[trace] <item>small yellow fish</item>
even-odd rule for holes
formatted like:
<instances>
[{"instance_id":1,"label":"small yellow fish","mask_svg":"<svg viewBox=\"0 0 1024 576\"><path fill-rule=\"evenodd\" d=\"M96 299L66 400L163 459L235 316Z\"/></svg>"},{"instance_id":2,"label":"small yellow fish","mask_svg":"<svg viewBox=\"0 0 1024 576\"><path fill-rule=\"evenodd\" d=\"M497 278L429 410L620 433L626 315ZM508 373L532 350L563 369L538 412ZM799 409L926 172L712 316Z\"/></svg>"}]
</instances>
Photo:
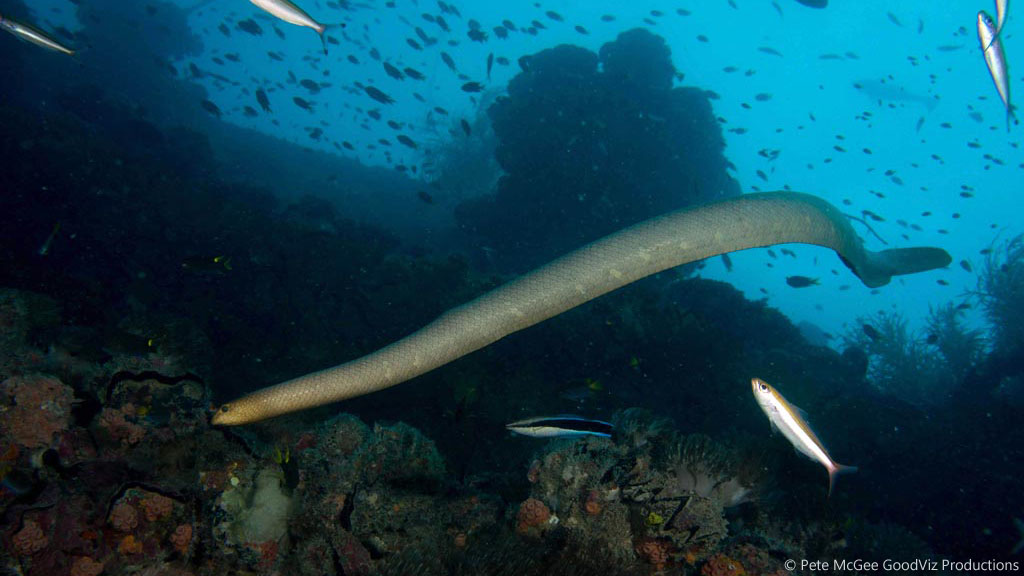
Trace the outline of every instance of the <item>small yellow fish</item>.
<instances>
[{"instance_id":1,"label":"small yellow fish","mask_svg":"<svg viewBox=\"0 0 1024 576\"><path fill-rule=\"evenodd\" d=\"M43 32L29 25L18 22L5 17L0 13L0 29L3 29L23 40L44 48L69 55L74 55L74 51L64 46Z\"/></svg>"},{"instance_id":2,"label":"small yellow fish","mask_svg":"<svg viewBox=\"0 0 1024 576\"><path fill-rule=\"evenodd\" d=\"M230 257L222 256L214 257L192 257L185 259L182 263L182 268L196 272L222 272L225 270L229 271L233 270Z\"/></svg>"},{"instance_id":3,"label":"small yellow fish","mask_svg":"<svg viewBox=\"0 0 1024 576\"><path fill-rule=\"evenodd\" d=\"M778 430L790 441L797 451L825 466L829 476L829 495L831 494L836 476L842 473L856 472L857 468L840 464L833 460L805 420L802 411L797 407L791 404L769 384L758 378L752 378L752 387L755 398L763 411L769 419L773 431Z\"/></svg>"}]
</instances>

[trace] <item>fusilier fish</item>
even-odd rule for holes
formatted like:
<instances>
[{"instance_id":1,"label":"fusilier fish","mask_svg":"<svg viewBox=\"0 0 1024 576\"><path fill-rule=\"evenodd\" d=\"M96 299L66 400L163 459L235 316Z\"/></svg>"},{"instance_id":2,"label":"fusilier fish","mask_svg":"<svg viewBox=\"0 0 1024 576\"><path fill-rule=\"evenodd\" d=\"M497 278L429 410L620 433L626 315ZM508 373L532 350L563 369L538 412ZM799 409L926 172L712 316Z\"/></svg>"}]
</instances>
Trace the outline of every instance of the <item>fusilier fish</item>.
<instances>
[{"instance_id":1,"label":"fusilier fish","mask_svg":"<svg viewBox=\"0 0 1024 576\"><path fill-rule=\"evenodd\" d=\"M805 420L803 413L799 408L791 404L769 384L758 378L752 378L752 392L759 405L770 421L773 432L779 430L788 439L798 452L823 465L829 473L829 495L831 494L835 479L838 474L857 471L856 467L843 465L835 462Z\"/></svg>"},{"instance_id":2,"label":"fusilier fish","mask_svg":"<svg viewBox=\"0 0 1024 576\"><path fill-rule=\"evenodd\" d=\"M1001 42L997 35L997 28L991 17L984 11L979 11L977 17L977 31L986 64L1001 99L1006 109L1008 131L1010 126L1010 121L1014 116L1014 108L1010 102L1009 79L1007 64Z\"/></svg>"},{"instance_id":3,"label":"fusilier fish","mask_svg":"<svg viewBox=\"0 0 1024 576\"><path fill-rule=\"evenodd\" d=\"M560 415L548 417L536 417L518 421L506 425L507 429L518 434L532 437L543 438L574 437L591 435L602 437L610 437L613 430L612 424L603 421L586 419L575 415Z\"/></svg>"},{"instance_id":4,"label":"fusilier fish","mask_svg":"<svg viewBox=\"0 0 1024 576\"><path fill-rule=\"evenodd\" d=\"M288 23L313 29L321 38L323 45L325 55L327 52L326 39L324 35L326 29L328 25L320 23L314 19L307 13L289 0L249 0L256 6L276 17Z\"/></svg>"},{"instance_id":5,"label":"fusilier fish","mask_svg":"<svg viewBox=\"0 0 1024 576\"><path fill-rule=\"evenodd\" d=\"M5 17L0 13L0 27L15 36L23 40L44 48L69 55L74 55L74 51L64 46L43 32L29 25L20 23Z\"/></svg>"},{"instance_id":6,"label":"fusilier fish","mask_svg":"<svg viewBox=\"0 0 1024 576\"><path fill-rule=\"evenodd\" d=\"M1008 4L1008 0L995 0L996 10L997 13L996 18L996 27L995 36L998 37L1001 33L1006 19Z\"/></svg>"}]
</instances>

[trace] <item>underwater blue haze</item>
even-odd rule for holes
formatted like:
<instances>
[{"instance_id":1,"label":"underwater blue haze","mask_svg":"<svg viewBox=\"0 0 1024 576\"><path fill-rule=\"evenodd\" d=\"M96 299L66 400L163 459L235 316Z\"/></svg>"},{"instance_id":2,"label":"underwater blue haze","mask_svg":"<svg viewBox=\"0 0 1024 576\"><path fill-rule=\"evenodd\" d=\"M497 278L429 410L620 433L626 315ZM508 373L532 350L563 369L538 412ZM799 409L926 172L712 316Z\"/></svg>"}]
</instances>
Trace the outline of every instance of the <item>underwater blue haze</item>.
<instances>
[{"instance_id":1,"label":"underwater blue haze","mask_svg":"<svg viewBox=\"0 0 1024 576\"><path fill-rule=\"evenodd\" d=\"M934 560L907 573L1018 573L1024 539L1024 491L1020 482L1024 403L1024 201L1023 126L1007 116L978 42L978 11L997 15L993 1L830 0L824 8L795 0L570 1L296 0L325 33L287 23L243 0L0 0L0 21L29 23L76 52L68 56L0 34L0 149L10 161L0 179L5 228L0 234L0 490L3 574L332 574L693 574L874 573L897 570L841 563L856 560ZM392 381L390 357L358 392L294 399L351 384L332 372L299 380L293 396L250 401L252 391L373 353L449 311L591 240L677 208L769 190L808 193L838 207L870 250L937 246L953 259L869 288L828 248L792 243L739 251L657 274L392 390L370 393L449 363L462 353ZM1024 92L1024 42L1012 3L999 39L1008 67L1011 102ZM286 404L248 417L251 404ZM456 332L474 320L453 316Z\"/></svg>"}]
</instances>

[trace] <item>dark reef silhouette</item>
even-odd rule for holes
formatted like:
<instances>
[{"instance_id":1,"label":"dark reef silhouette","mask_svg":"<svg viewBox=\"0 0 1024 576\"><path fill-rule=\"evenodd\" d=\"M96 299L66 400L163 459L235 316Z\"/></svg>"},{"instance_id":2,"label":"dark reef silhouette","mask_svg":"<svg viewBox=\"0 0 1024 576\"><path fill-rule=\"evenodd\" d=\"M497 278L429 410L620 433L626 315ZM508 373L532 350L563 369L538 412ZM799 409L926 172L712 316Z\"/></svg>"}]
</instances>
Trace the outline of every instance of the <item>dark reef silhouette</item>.
<instances>
[{"instance_id":1,"label":"dark reef silhouette","mask_svg":"<svg viewBox=\"0 0 1024 576\"><path fill-rule=\"evenodd\" d=\"M598 55L577 46L564 45L520 58L521 71L509 84L507 97L501 97L488 109L498 141L496 156L505 172L494 195L467 200L456 211L459 224L476 239L494 250L495 259L504 270L522 271L635 222L688 205L739 194L739 185L727 174L722 133L705 92L693 87L672 88L675 72L668 47L661 38L643 29L623 32L618 39L603 46Z\"/></svg>"}]
</instances>

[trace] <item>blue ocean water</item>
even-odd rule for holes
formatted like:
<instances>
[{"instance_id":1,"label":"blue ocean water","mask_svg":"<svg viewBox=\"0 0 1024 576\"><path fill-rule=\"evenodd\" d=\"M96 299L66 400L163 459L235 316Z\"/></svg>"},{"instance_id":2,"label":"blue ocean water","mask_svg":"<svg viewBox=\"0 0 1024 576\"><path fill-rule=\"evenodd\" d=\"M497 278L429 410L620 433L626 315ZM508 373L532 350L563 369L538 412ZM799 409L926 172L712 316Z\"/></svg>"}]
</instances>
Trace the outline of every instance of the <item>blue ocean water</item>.
<instances>
[{"instance_id":1,"label":"blue ocean water","mask_svg":"<svg viewBox=\"0 0 1024 576\"><path fill-rule=\"evenodd\" d=\"M1 147L11 164L0 182L7 223L0 239L0 400L4 565L15 574L88 573L95 561L113 575L161 568L184 574L243 570L266 574L591 573L755 574L895 571L843 562L930 559L917 573L1017 572L1024 513L1019 474L1024 364L1016 319L1024 312L1024 250L1020 249L1021 127L1007 118L979 46L974 22L990 2L833 1L818 9L793 0L677 2L300 1L301 8L327 27L324 35L283 22L248 2L0 0L0 15L32 24L78 52L69 58L2 34ZM670 210L758 191L806 192L836 205L871 250L928 246L946 249L953 263L867 288L829 249L796 244L741 251L645 279L388 391L236 428L211 426L209 418L240 395L371 353L426 325L441 314L598 237ZM820 456L801 460L750 395L751 378L768 380L815 429L802 441L827 445L836 461L860 467L829 490ZM611 439L569 434L554 440L508 436L504 424L546 414L569 426L568 412L612 423ZM1024 56L1012 8L1001 38L1015 95Z\"/></svg>"}]
</instances>

